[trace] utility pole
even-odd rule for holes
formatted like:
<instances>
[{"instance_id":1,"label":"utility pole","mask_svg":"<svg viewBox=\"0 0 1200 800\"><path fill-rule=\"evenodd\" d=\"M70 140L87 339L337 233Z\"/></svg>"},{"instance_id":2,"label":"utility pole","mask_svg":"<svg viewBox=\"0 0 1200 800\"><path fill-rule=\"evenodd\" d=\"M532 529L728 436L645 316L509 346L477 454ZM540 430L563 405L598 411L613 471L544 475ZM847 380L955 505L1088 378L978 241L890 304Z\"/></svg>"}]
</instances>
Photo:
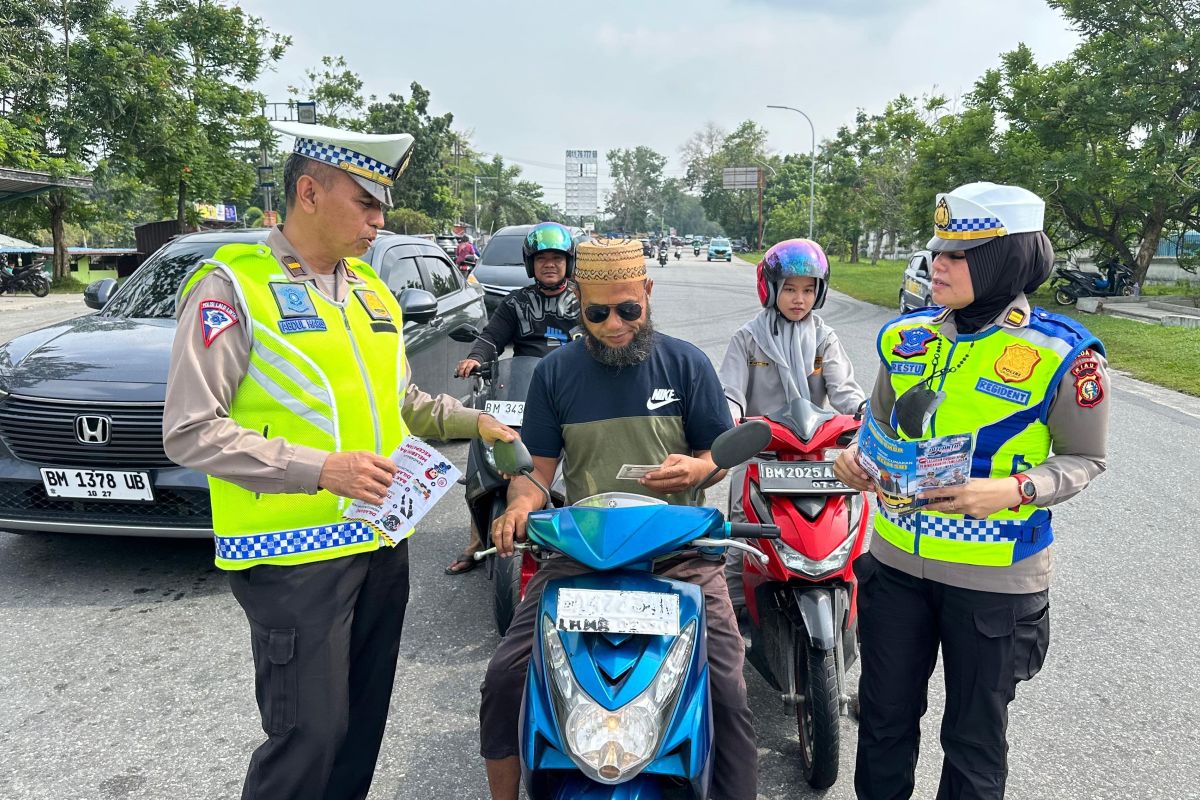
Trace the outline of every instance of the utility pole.
<instances>
[{"instance_id":1,"label":"utility pole","mask_svg":"<svg viewBox=\"0 0 1200 800\"><path fill-rule=\"evenodd\" d=\"M809 124L812 135L812 145L810 159L811 168L810 181L810 216L809 239L813 237L815 206L815 165L816 161L815 140L815 128L810 117L804 112L797 108L780 105L767 105L768 108L791 110L801 114Z\"/></svg>"}]
</instances>

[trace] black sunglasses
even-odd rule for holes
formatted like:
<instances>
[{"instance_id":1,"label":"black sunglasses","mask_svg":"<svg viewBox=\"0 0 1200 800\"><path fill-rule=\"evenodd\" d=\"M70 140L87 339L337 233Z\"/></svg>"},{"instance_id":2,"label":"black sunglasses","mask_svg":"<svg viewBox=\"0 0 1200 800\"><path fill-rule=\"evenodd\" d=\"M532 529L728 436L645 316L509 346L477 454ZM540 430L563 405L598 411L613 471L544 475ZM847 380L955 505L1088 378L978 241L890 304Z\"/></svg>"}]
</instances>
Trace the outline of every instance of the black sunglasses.
<instances>
[{"instance_id":1,"label":"black sunglasses","mask_svg":"<svg viewBox=\"0 0 1200 800\"><path fill-rule=\"evenodd\" d=\"M641 319L643 307L639 302L627 301L613 305L603 305L595 304L587 306L584 310L586 320L594 324L602 323L608 319L611 310L615 309L618 316L624 321L631 322Z\"/></svg>"}]
</instances>

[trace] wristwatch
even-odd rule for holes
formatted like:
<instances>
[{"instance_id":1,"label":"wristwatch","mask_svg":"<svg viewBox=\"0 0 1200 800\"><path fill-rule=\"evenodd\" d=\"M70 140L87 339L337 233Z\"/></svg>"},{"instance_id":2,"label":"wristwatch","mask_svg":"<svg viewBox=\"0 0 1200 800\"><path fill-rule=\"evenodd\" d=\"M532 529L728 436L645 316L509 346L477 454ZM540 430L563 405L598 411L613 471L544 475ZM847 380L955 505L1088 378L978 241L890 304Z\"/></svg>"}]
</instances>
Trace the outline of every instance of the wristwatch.
<instances>
[{"instance_id":1,"label":"wristwatch","mask_svg":"<svg viewBox=\"0 0 1200 800\"><path fill-rule=\"evenodd\" d=\"M1023 474L1012 475L1018 484L1021 501L1021 505L1031 504L1037 499L1037 491L1034 482L1027 476Z\"/></svg>"}]
</instances>

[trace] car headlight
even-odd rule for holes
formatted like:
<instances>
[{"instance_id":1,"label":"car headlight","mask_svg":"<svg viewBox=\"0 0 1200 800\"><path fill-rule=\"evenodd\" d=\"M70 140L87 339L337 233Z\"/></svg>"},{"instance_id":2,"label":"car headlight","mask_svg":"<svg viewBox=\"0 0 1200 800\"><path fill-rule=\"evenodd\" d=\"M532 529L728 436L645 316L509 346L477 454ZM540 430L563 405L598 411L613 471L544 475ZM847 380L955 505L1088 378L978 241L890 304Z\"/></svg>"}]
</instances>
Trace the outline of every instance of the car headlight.
<instances>
[{"instance_id":1,"label":"car headlight","mask_svg":"<svg viewBox=\"0 0 1200 800\"><path fill-rule=\"evenodd\" d=\"M770 540L787 567L804 573L812 577L816 577L841 568L845 563L854 545L855 537L851 535L825 558L818 560L813 560L808 558L788 545L781 539Z\"/></svg>"},{"instance_id":2,"label":"car headlight","mask_svg":"<svg viewBox=\"0 0 1200 800\"><path fill-rule=\"evenodd\" d=\"M650 686L630 703L614 711L602 707L582 690L573 675L560 637L551 618L545 614L542 625L544 648L551 679L552 696L561 734L573 762L592 779L605 784L614 784L633 778L650 762L657 751L681 691L683 677L690 661L697 630L695 619L678 635Z\"/></svg>"}]
</instances>

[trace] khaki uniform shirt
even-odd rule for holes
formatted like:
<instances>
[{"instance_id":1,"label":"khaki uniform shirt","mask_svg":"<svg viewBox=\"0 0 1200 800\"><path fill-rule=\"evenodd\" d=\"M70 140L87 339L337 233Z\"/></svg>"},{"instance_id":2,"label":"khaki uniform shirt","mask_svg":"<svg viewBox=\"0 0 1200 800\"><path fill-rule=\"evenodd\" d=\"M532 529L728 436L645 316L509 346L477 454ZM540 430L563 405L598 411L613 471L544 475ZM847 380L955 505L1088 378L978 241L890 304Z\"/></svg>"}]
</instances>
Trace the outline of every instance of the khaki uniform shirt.
<instances>
[{"instance_id":1,"label":"khaki uniform shirt","mask_svg":"<svg viewBox=\"0 0 1200 800\"><path fill-rule=\"evenodd\" d=\"M170 460L259 493L317 493L319 477L328 452L276 438L266 439L261 433L240 426L229 417L229 408L249 365L250 316L240 302L228 276L216 270L200 280L177 310L178 327L172 350L163 420L164 448ZM408 381L402 396L387 401L400 402L403 419L413 435L429 438L448 439L477 437L479 411L464 407L458 400L444 395L433 398ZM312 288L340 302L349 294L349 284L360 281L341 260L330 277L310 271L277 226L265 241L278 261L285 261L292 267L279 272L294 282L312 282ZM237 308L240 321L218 334L209 347L204 345L199 312L199 302L214 298Z\"/></svg>"},{"instance_id":2,"label":"khaki uniform shirt","mask_svg":"<svg viewBox=\"0 0 1200 800\"><path fill-rule=\"evenodd\" d=\"M1092 408L1076 403L1075 377L1069 370L1065 372L1054 395L1047 421L1052 443L1052 453L1046 461L1024 472L1033 482L1037 490L1036 507L1048 507L1075 496L1106 468L1111 385L1105 357L1093 350L1088 358L1095 363L1104 398ZM1042 591L1050 587L1053 545L1007 567L968 565L926 559L899 549L880 536L874 536L869 551L881 562L911 575L962 588L991 592L1021 594ZM881 365L871 399L872 414L890 434L894 435L889 419L896 397L885 365ZM996 319L995 324L1004 327L1027 327L1030 310L1027 297L1020 295ZM939 334L952 341L958 336L952 312L939 326ZM1016 326L1004 321L1013 308L1023 312L1023 321Z\"/></svg>"}]
</instances>

